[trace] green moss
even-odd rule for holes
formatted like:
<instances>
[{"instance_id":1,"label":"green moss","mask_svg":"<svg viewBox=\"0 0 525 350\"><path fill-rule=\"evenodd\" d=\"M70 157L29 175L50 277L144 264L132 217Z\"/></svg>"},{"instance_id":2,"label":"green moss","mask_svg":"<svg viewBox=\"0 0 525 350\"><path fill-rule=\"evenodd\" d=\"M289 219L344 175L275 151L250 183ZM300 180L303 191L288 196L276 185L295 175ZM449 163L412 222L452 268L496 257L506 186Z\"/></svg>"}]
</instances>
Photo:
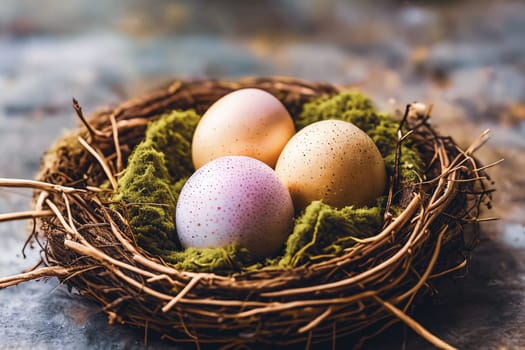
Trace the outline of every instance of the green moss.
<instances>
[{"instance_id":1,"label":"green moss","mask_svg":"<svg viewBox=\"0 0 525 350\"><path fill-rule=\"evenodd\" d=\"M354 244L356 238L362 238L378 232L381 227L384 208L384 197L379 198L376 206L369 208L348 207L337 209L318 201L312 202L296 220L294 228L286 243L281 255L253 264L248 251L235 244L220 248L199 249L195 248L181 249L177 237L175 223L175 213L178 196L186 180L194 171L191 158L191 139L200 117L193 111L174 111L149 125L143 142L138 145L128 160L128 166L119 180L119 191L113 199L120 203L120 209L128 219L138 244L152 253L160 256L179 270L209 272L225 274L262 268L279 268L296 266L335 256ZM297 130L318 120L333 119L342 119L353 123L368 133L377 145L385 160L388 174L393 173L397 140L398 122L388 115L377 112L368 98L361 94L353 92L345 92L334 96L319 98L304 105L301 113L295 119ZM407 142L402 146L401 173L404 181L410 183L418 180L422 175L423 161Z\"/></svg>"},{"instance_id":2,"label":"green moss","mask_svg":"<svg viewBox=\"0 0 525 350\"><path fill-rule=\"evenodd\" d=\"M296 221L293 232L287 240L285 253L277 263L281 266L295 266L325 258L329 258L337 256L345 249L355 244L357 238L363 238L379 231L381 227L383 214L382 197L378 202L377 206L369 208L355 208L350 206L339 209L334 208L320 201L313 201Z\"/></svg>"},{"instance_id":3,"label":"green moss","mask_svg":"<svg viewBox=\"0 0 525 350\"><path fill-rule=\"evenodd\" d=\"M323 96L313 100L305 104L300 115L295 118L295 123L298 130L312 123L323 120L330 119L338 119L348 121L353 123L368 133L378 125L379 121L378 115L371 101L361 93L348 91L332 96Z\"/></svg>"},{"instance_id":4,"label":"green moss","mask_svg":"<svg viewBox=\"0 0 525 350\"><path fill-rule=\"evenodd\" d=\"M153 146L149 140L138 145L124 174L119 180L119 191L114 200L125 203L126 207L125 211L138 243L157 255L166 249L176 249L176 239L174 222L172 218L175 214L176 199L170 185L170 177L166 164L164 154Z\"/></svg>"},{"instance_id":5,"label":"green moss","mask_svg":"<svg viewBox=\"0 0 525 350\"><path fill-rule=\"evenodd\" d=\"M252 261L249 251L235 244L233 244L220 248L188 248L184 250L172 251L164 256L165 260L172 263L175 268L180 270L189 271L211 272L218 273L227 274L245 269Z\"/></svg>"},{"instance_id":6,"label":"green moss","mask_svg":"<svg viewBox=\"0 0 525 350\"><path fill-rule=\"evenodd\" d=\"M194 171L191 154L191 143L194 132L200 118L194 111L184 111L186 112L175 111L168 115L149 125L146 134L145 139L151 142L152 146L156 149L164 153L166 166L171 179L178 181L183 178L190 176Z\"/></svg>"},{"instance_id":7,"label":"green moss","mask_svg":"<svg viewBox=\"0 0 525 350\"><path fill-rule=\"evenodd\" d=\"M200 118L194 111L174 111L149 125L144 141L137 146L128 160L128 165L119 180L119 190L113 200L122 203L124 213L127 217L138 244L157 255L164 255L173 250L177 250L179 246L175 228L175 212L178 195L183 185L193 170L191 160L191 141L194 130Z\"/></svg>"}]
</instances>

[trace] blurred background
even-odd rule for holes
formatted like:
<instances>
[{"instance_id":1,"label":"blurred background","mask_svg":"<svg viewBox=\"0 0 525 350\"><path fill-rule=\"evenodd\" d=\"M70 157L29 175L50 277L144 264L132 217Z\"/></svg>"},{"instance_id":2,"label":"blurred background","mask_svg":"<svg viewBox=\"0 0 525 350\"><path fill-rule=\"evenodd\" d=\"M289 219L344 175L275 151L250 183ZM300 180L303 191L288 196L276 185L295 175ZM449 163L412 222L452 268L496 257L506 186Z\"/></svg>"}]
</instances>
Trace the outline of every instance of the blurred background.
<instances>
[{"instance_id":1,"label":"blurred background","mask_svg":"<svg viewBox=\"0 0 525 350\"><path fill-rule=\"evenodd\" d=\"M229 79L257 75L285 75L358 87L370 95L379 108L393 113L415 100L434 104L432 120L441 132L451 135L465 147L485 129L491 128L491 141L478 155L486 164L505 158L505 162L490 172L498 188L493 212L486 214L502 218L484 226L481 244L475 254L469 273L462 280L454 280L441 296L419 310L415 317L439 336L461 348L511 349L525 346L525 176L525 45L525 1L412 1L302 0L237 1L41 0L1 0L0 8L0 177L32 178L38 168L42 153L65 130L78 124L71 106L71 97L77 98L87 114L103 106L114 104L176 78L214 78ZM30 283L0 292L0 348L111 348L116 349L143 348L142 333L123 327L106 328L106 319L94 306L70 295L53 280L46 283ZM22 258L21 249L27 234L27 222L0 223L0 277L19 272L37 262L38 249L28 250L26 259ZM0 214L29 208L30 192L0 189ZM410 333L406 341L401 326L391 332L387 341L378 340L375 348L425 348L426 344ZM171 348L166 344L152 342L155 348Z\"/></svg>"}]
</instances>

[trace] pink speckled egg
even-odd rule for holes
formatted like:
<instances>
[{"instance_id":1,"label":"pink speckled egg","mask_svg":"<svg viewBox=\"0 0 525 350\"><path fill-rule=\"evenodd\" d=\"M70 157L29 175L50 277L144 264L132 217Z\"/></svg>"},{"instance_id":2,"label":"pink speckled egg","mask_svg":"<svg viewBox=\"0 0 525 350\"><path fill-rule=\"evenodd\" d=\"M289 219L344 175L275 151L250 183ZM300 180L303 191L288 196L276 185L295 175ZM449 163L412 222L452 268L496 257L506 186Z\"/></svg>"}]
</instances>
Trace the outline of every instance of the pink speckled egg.
<instances>
[{"instance_id":1,"label":"pink speckled egg","mask_svg":"<svg viewBox=\"0 0 525 350\"><path fill-rule=\"evenodd\" d=\"M179 239L183 247L220 247L236 242L249 249L254 258L263 258L276 253L285 241L292 229L294 211L291 197L286 187L279 179L273 169L261 161L245 156L224 156L216 159L199 168L188 180L181 191L176 208L176 226Z\"/></svg>"}]
</instances>

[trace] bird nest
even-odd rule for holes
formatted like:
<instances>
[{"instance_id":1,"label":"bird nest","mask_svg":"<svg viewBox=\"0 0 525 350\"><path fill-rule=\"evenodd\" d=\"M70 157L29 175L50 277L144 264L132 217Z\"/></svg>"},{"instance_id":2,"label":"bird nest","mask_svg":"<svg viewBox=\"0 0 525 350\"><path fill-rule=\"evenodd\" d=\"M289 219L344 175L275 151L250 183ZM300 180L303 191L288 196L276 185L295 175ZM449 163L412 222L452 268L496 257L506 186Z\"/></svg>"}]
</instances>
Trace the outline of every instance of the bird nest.
<instances>
[{"instance_id":1,"label":"bird nest","mask_svg":"<svg viewBox=\"0 0 525 350\"><path fill-rule=\"evenodd\" d=\"M481 205L490 201L490 191L484 169L473 156L474 151L484 144L485 133L464 151L449 137L439 135L429 123L429 112L408 106L400 123L407 132L398 134L398 147L408 136L416 146L426 166L424 180L406 187L398 181L398 166L389 179L383 228L363 238L337 256L317 260L301 266L264 268L227 275L177 270L136 243L127 219L107 202L107 187L117 188L117 179L134 147L143 139L148 123L173 110L191 108L201 114L217 99L234 90L247 87L256 87L270 92L284 104L293 117L306 102L323 95L334 95L340 91L336 86L287 78L249 78L234 82L214 81L176 81L168 86L84 118L80 107L74 100L74 106L83 126L66 137L79 145L73 150L60 141L46 154L36 181L1 179L0 186L34 188L34 211L2 215L0 221L33 218L35 228L29 238L40 243L44 254L40 266L19 275L0 279L0 289L37 278L56 277L82 295L97 302L107 315L110 324L122 323L144 328L146 336L150 330L164 338L178 343L191 342L200 347L208 344L230 348L269 343L279 345L302 343L306 347L318 342L333 342L344 337L359 345L363 340L376 335L400 320L437 347L446 348L450 346L427 331L409 315L415 302L422 296L433 292L432 280L465 268L477 235L467 237L468 232L477 232ZM395 203L402 206L402 210L395 213L388 208Z\"/></svg>"}]
</instances>

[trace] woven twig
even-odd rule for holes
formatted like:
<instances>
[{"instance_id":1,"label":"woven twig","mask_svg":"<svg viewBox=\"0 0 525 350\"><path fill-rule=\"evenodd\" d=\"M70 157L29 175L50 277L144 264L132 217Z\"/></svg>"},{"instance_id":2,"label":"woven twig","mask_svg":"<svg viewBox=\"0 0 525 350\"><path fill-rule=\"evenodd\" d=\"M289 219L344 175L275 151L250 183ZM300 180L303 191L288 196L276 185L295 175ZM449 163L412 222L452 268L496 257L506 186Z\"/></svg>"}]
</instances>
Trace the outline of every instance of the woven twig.
<instances>
[{"instance_id":1,"label":"woven twig","mask_svg":"<svg viewBox=\"0 0 525 350\"><path fill-rule=\"evenodd\" d=\"M240 80L236 82L208 81L177 81L150 94L101 111L86 119L76 100L74 107L84 126L75 133L80 151L69 154L66 147L58 147L46 155L37 181L0 179L0 185L35 188L35 211L2 215L1 220L33 218L39 228L31 235L35 240L46 240L44 265L33 270L16 276L0 279L0 289L33 279L55 276L87 297L96 301L108 315L109 323L126 323L158 332L163 338L178 342L221 344L228 348L254 343L292 344L303 343L308 347L314 342L329 341L352 334L357 341L379 333L397 321L402 321L434 345L441 348L452 348L427 331L408 315L416 298L431 291L430 280L466 267L471 244L466 245L463 234L467 227L477 228L482 204L491 201L485 173L472 154L486 141L485 133L466 150L462 150L449 138L438 135L428 122L428 113L411 115L408 106L403 121L408 127L410 134L399 135L399 142L410 136L427 164L427 180L409 188L397 188L396 178L390 181L388 203L405 203L403 212L395 218L387 209L384 229L363 239L337 257L294 268L263 269L229 276L176 270L135 244L127 220L101 200L101 183L107 180L116 188L118 175L132 150L143 138L147 123L174 109L193 109L201 113L220 97L238 88L257 87L269 91L280 99L293 116L297 114L304 103L318 96L337 93L340 89L331 85L278 77Z\"/></svg>"}]
</instances>

